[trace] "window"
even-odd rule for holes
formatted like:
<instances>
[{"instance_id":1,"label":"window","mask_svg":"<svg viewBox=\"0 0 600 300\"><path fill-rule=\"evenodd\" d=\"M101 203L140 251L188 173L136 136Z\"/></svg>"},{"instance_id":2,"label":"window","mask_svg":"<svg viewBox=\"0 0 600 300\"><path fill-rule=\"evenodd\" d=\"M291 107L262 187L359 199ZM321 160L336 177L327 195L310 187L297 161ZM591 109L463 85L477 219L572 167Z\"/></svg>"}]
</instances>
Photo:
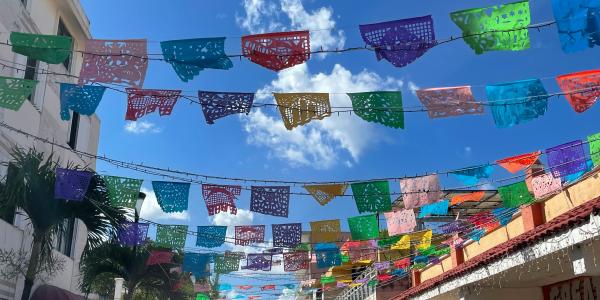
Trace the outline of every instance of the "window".
<instances>
[{"instance_id":1,"label":"window","mask_svg":"<svg viewBox=\"0 0 600 300\"><path fill-rule=\"evenodd\" d=\"M72 149L75 149L77 145L78 129L80 120L80 116L78 112L73 112L73 114L71 120L70 130L68 144Z\"/></svg>"},{"instance_id":2,"label":"window","mask_svg":"<svg viewBox=\"0 0 600 300\"><path fill-rule=\"evenodd\" d=\"M74 230L75 222L75 218L70 218L68 219L64 219L62 224L59 227L56 238L55 243L55 249L59 252L67 256L71 257L71 252L73 241Z\"/></svg>"},{"instance_id":3,"label":"window","mask_svg":"<svg viewBox=\"0 0 600 300\"><path fill-rule=\"evenodd\" d=\"M27 59L26 63L24 79L35 80L36 80L37 76L37 73L38 61L34 59L28 58ZM35 86L34 89L32 93L28 96L28 100L33 103L35 104L34 100L35 98L34 93L35 95Z\"/></svg>"},{"instance_id":4,"label":"window","mask_svg":"<svg viewBox=\"0 0 600 300\"><path fill-rule=\"evenodd\" d=\"M57 35L64 36L72 37L72 36L61 19L59 19L57 34ZM69 54L69 56L63 62L63 64L68 71L70 71L71 58L71 54Z\"/></svg>"}]
</instances>

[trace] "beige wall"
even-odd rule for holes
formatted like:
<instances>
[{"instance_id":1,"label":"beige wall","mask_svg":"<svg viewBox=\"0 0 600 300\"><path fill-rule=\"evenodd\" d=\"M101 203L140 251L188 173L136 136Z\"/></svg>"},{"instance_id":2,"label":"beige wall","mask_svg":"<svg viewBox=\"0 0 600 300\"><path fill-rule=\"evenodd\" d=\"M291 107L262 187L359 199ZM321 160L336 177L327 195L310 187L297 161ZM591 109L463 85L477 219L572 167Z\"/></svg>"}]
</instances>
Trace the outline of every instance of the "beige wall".
<instances>
[{"instance_id":1,"label":"beige wall","mask_svg":"<svg viewBox=\"0 0 600 300\"><path fill-rule=\"evenodd\" d=\"M542 299L541 291L539 287L578 276L574 273L571 258L575 257L569 252L563 252L559 254L515 267L519 270L509 271L502 274L503 285L515 285L511 288L501 288L487 287L483 284L479 286L479 294L470 294L463 299L483 299L487 300L498 299ZM542 208L545 219L549 221L575 207L600 196L600 169L595 169L589 175L578 182L567 187L560 193L549 197L542 202ZM475 258L482 253L519 235L525 234L522 216L518 213L507 226L499 228L486 235L478 242L468 242L463 249L465 261ZM585 275L594 276L600 274L600 266L597 262L597 257L600 257L600 241L592 240L581 244L585 264ZM442 259L441 264L430 266L422 271L420 280L424 281L434 278L451 269L451 258ZM441 299L449 296L448 292L430 299ZM451 299L459 299L454 289ZM491 282L499 281L497 275L491 278ZM550 242L547 248L551 248L557 242ZM419 299L428 299L428 297L415 297Z\"/></svg>"},{"instance_id":2,"label":"beige wall","mask_svg":"<svg viewBox=\"0 0 600 300\"><path fill-rule=\"evenodd\" d=\"M19 0L0 0L0 40L8 41L11 31L51 34L57 34L59 19L62 19L74 39L74 48L82 49L86 39L90 38L88 18L84 15L78 0L28 0L25 8ZM31 134L47 139L66 146L69 135L71 122L60 120L59 82L74 82L73 78L65 76L39 74L36 78L39 82L35 88L33 104L27 100L19 111L12 111L0 108L0 121ZM47 152L54 151L64 164L69 161L79 165L95 168L95 161L81 158L71 152L29 139L0 127L0 163L10 160L10 151L15 144L25 148L34 146L39 150ZM66 265L62 272L50 280L50 284L76 292L79 278L79 259L84 248L87 234L85 226L77 220L71 256L63 256ZM4 249L29 249L31 241L31 228L24 216L18 216L14 226L0 220L0 246ZM78 133L76 150L96 154L98 146L100 119L94 114L93 116L81 116ZM38 71L43 69L51 72L78 75L82 61L82 55L72 55L70 71L61 64L49 65L39 61ZM10 47L0 45L0 63L23 69L27 58L12 52ZM23 284L23 278L0 280L0 298L3 298L3 291L8 290L19 297ZM0 67L0 74L4 76L23 78L25 72ZM5 174L5 169L0 167L0 178Z\"/></svg>"}]
</instances>

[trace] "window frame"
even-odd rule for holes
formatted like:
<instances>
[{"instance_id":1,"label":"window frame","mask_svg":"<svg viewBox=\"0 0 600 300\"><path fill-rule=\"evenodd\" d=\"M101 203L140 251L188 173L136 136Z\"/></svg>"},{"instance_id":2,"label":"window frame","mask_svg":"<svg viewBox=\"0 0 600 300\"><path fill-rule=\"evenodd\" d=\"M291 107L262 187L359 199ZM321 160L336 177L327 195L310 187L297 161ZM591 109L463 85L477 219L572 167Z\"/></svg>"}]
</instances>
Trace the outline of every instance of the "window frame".
<instances>
[{"instance_id":1,"label":"window frame","mask_svg":"<svg viewBox=\"0 0 600 300\"><path fill-rule=\"evenodd\" d=\"M75 150L77 146L78 137L80 121L81 121L81 115L77 112L73 111L69 128L69 134L67 143L71 149Z\"/></svg>"},{"instance_id":2,"label":"window frame","mask_svg":"<svg viewBox=\"0 0 600 300\"><path fill-rule=\"evenodd\" d=\"M53 248L57 251L66 256L71 257L73 256L73 247L75 239L74 238L76 230L75 231L76 218L69 218L67 219L63 219L63 223L59 225L59 228L55 238L55 245Z\"/></svg>"},{"instance_id":3,"label":"window frame","mask_svg":"<svg viewBox=\"0 0 600 300\"><path fill-rule=\"evenodd\" d=\"M67 36L73 38L72 34L71 33L65 23L62 17L59 17L57 28L57 35L62 36ZM70 53L66 59L61 63L65 68L69 73L71 70L72 63L73 59L73 53Z\"/></svg>"},{"instance_id":4,"label":"window frame","mask_svg":"<svg viewBox=\"0 0 600 300\"><path fill-rule=\"evenodd\" d=\"M27 57L26 59L24 77L22 78L32 80L37 80L38 76L37 71L38 73L39 65L40 64L38 60ZM29 95L27 99L35 106L36 106L36 97L35 97L37 85L33 87L33 89L31 94Z\"/></svg>"}]
</instances>

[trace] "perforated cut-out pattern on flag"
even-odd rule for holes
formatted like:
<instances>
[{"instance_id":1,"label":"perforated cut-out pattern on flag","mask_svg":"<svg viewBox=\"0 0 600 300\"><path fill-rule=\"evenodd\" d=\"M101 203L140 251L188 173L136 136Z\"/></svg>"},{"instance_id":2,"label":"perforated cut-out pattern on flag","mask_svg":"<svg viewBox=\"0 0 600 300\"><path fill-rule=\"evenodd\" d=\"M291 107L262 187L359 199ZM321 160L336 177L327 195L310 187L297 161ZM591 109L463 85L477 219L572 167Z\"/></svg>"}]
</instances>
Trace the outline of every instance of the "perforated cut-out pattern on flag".
<instances>
[{"instance_id":1,"label":"perforated cut-out pattern on flag","mask_svg":"<svg viewBox=\"0 0 600 300\"><path fill-rule=\"evenodd\" d=\"M80 85L94 83L109 83L126 85L138 88L142 88L145 78L148 65L147 46L147 41L144 39L122 40L91 40L86 40L83 61L78 83Z\"/></svg>"},{"instance_id":2,"label":"perforated cut-out pattern on flag","mask_svg":"<svg viewBox=\"0 0 600 300\"><path fill-rule=\"evenodd\" d=\"M404 235L398 238L390 247L391 250L409 250L411 245L411 235Z\"/></svg>"},{"instance_id":3,"label":"perforated cut-out pattern on flag","mask_svg":"<svg viewBox=\"0 0 600 300\"><path fill-rule=\"evenodd\" d=\"M467 234L467 236L468 238L474 241L479 242L480 240L485 234L486 233L484 229L478 228L476 228Z\"/></svg>"},{"instance_id":4,"label":"perforated cut-out pattern on flag","mask_svg":"<svg viewBox=\"0 0 600 300\"><path fill-rule=\"evenodd\" d=\"M244 269L258 271L270 271L272 267L272 255L270 254L259 253L255 254L248 254L246 258L247 262L246 266L241 268Z\"/></svg>"},{"instance_id":5,"label":"perforated cut-out pattern on flag","mask_svg":"<svg viewBox=\"0 0 600 300\"><path fill-rule=\"evenodd\" d=\"M227 226L198 226L197 231L197 238L196 245L200 247L212 248L221 246L225 241L226 236Z\"/></svg>"},{"instance_id":6,"label":"perforated cut-out pattern on flag","mask_svg":"<svg viewBox=\"0 0 600 300\"><path fill-rule=\"evenodd\" d=\"M313 243L332 242L336 242L340 240L340 235L341 229L339 220L325 220L319 221L310 222L311 232L311 242Z\"/></svg>"},{"instance_id":7,"label":"perforated cut-out pattern on flag","mask_svg":"<svg viewBox=\"0 0 600 300\"><path fill-rule=\"evenodd\" d=\"M572 53L596 46L600 46L600 33L598 30L600 26L600 3L596 0L573 0L565 1L553 0L552 3L554 17L556 21L562 49L566 53Z\"/></svg>"},{"instance_id":8,"label":"perforated cut-out pattern on flag","mask_svg":"<svg viewBox=\"0 0 600 300\"><path fill-rule=\"evenodd\" d=\"M220 255L216 255L214 259L215 262L214 267L214 272L220 274L226 274L237 271L239 270L240 258L235 256Z\"/></svg>"},{"instance_id":9,"label":"perforated cut-out pattern on flag","mask_svg":"<svg viewBox=\"0 0 600 300\"><path fill-rule=\"evenodd\" d=\"M146 240L149 224L145 223L127 222L123 222L120 226L118 230L118 240L121 245L130 246L134 246L143 244Z\"/></svg>"},{"instance_id":10,"label":"perforated cut-out pattern on flag","mask_svg":"<svg viewBox=\"0 0 600 300\"><path fill-rule=\"evenodd\" d=\"M526 80L513 82L489 85L486 86L486 93L496 126L500 128L505 128L533 120L545 114L547 107L547 101L548 97L547 93L539 79Z\"/></svg>"},{"instance_id":11,"label":"perforated cut-out pattern on flag","mask_svg":"<svg viewBox=\"0 0 600 300\"><path fill-rule=\"evenodd\" d=\"M290 130L298 126L306 124L313 120L320 120L331 115L331 108L328 93L273 93L276 101L283 121L286 129Z\"/></svg>"},{"instance_id":12,"label":"perforated cut-out pattern on flag","mask_svg":"<svg viewBox=\"0 0 600 300\"><path fill-rule=\"evenodd\" d=\"M533 202L535 199L531 195L529 191L525 182L519 182L504 186L498 188L498 192L503 202L503 206L509 208L516 207Z\"/></svg>"},{"instance_id":13,"label":"perforated cut-out pattern on flag","mask_svg":"<svg viewBox=\"0 0 600 300\"><path fill-rule=\"evenodd\" d=\"M160 250L151 250L146 264L149 266L159 264L167 264L171 263L174 255L174 253L170 251Z\"/></svg>"},{"instance_id":14,"label":"perforated cut-out pattern on flag","mask_svg":"<svg viewBox=\"0 0 600 300\"><path fill-rule=\"evenodd\" d=\"M505 226L512 220L512 216L517 212L517 208L505 208L501 207L503 208L497 208L492 210L492 213L501 226Z\"/></svg>"},{"instance_id":15,"label":"perforated cut-out pattern on flag","mask_svg":"<svg viewBox=\"0 0 600 300\"><path fill-rule=\"evenodd\" d=\"M199 91L199 101L207 124L214 124L215 120L234 114L249 113L252 107L254 99L254 93L215 92Z\"/></svg>"},{"instance_id":16,"label":"perforated cut-out pattern on flag","mask_svg":"<svg viewBox=\"0 0 600 300\"><path fill-rule=\"evenodd\" d=\"M310 260L309 256L309 252L303 251L297 251L293 252L283 253L284 267L284 272L292 272L300 270L308 270Z\"/></svg>"},{"instance_id":17,"label":"perforated cut-out pattern on flag","mask_svg":"<svg viewBox=\"0 0 600 300\"><path fill-rule=\"evenodd\" d=\"M412 232L416 226L416 221L414 211L410 209L391 212L385 212L384 215L386 219L388 234L391 236Z\"/></svg>"},{"instance_id":18,"label":"perforated cut-out pattern on flag","mask_svg":"<svg viewBox=\"0 0 600 300\"><path fill-rule=\"evenodd\" d=\"M543 175L536 176L532 178L532 186L534 195L536 199L542 199L547 196L552 194L562 189L562 184L560 178L556 178L551 174L541 174Z\"/></svg>"},{"instance_id":19,"label":"perforated cut-out pattern on flag","mask_svg":"<svg viewBox=\"0 0 600 300\"><path fill-rule=\"evenodd\" d=\"M125 119L128 120L135 121L147 114L155 112L158 108L160 116L170 115L174 106L179 98L182 90L170 90L146 89L126 88L126 92L128 96L128 105Z\"/></svg>"},{"instance_id":20,"label":"perforated cut-out pattern on flag","mask_svg":"<svg viewBox=\"0 0 600 300\"><path fill-rule=\"evenodd\" d=\"M560 178L566 183L571 183L577 181L581 178L588 172L593 168L593 163L591 160L587 160L586 163L586 169L569 175L567 175L564 179Z\"/></svg>"},{"instance_id":21,"label":"perforated cut-out pattern on flag","mask_svg":"<svg viewBox=\"0 0 600 300\"><path fill-rule=\"evenodd\" d=\"M391 204L389 186L388 181L375 181L371 182L351 183L351 187L358 211L361 213L366 212L383 212L391 210Z\"/></svg>"},{"instance_id":22,"label":"perforated cut-out pattern on flag","mask_svg":"<svg viewBox=\"0 0 600 300\"><path fill-rule=\"evenodd\" d=\"M431 246L432 238L432 231L430 230L425 230L427 231L415 232L410 234L410 239L414 244L415 249L419 250L428 248Z\"/></svg>"},{"instance_id":23,"label":"perforated cut-out pattern on flag","mask_svg":"<svg viewBox=\"0 0 600 300\"><path fill-rule=\"evenodd\" d=\"M415 208L438 201L443 196L440 188L439 181L437 174L428 175L420 177L401 179L400 182L400 187L405 209L411 209Z\"/></svg>"},{"instance_id":24,"label":"perforated cut-out pattern on flag","mask_svg":"<svg viewBox=\"0 0 600 300\"><path fill-rule=\"evenodd\" d=\"M363 39L365 43L375 49L376 55L378 60L385 59L397 67L402 67L411 63L423 55L427 50L436 44L432 18L430 15L421 17L391 21L372 24L360 25L359 28Z\"/></svg>"},{"instance_id":25,"label":"perforated cut-out pattern on flag","mask_svg":"<svg viewBox=\"0 0 600 300\"><path fill-rule=\"evenodd\" d=\"M371 215L352 217L347 219L351 234L353 240L366 240L371 239L378 238L379 235L377 215L373 214Z\"/></svg>"},{"instance_id":26,"label":"perforated cut-out pattern on flag","mask_svg":"<svg viewBox=\"0 0 600 300\"><path fill-rule=\"evenodd\" d=\"M106 185L108 196L113 206L132 208L134 208L136 204L141 186L143 180L120 177L112 176L104 176L103 178Z\"/></svg>"},{"instance_id":27,"label":"perforated cut-out pattern on flag","mask_svg":"<svg viewBox=\"0 0 600 300\"><path fill-rule=\"evenodd\" d=\"M484 228L484 229L497 226L498 223L495 216L494 215L491 211L483 211L467 217L466 221L471 224L475 227L480 228Z\"/></svg>"},{"instance_id":28,"label":"perforated cut-out pattern on flag","mask_svg":"<svg viewBox=\"0 0 600 300\"><path fill-rule=\"evenodd\" d=\"M588 139L587 137L588 142L591 160L592 161L594 166L599 166L600 164L600 133L599 133L588 136Z\"/></svg>"},{"instance_id":29,"label":"perforated cut-out pattern on flag","mask_svg":"<svg viewBox=\"0 0 600 300\"><path fill-rule=\"evenodd\" d=\"M477 202L481 200L485 195L485 191L477 191L479 192L475 192L464 194L453 196L451 199L451 205L456 205L465 202Z\"/></svg>"},{"instance_id":30,"label":"perforated cut-out pattern on flag","mask_svg":"<svg viewBox=\"0 0 600 300\"><path fill-rule=\"evenodd\" d=\"M318 203L324 206L336 197L344 195L346 190L348 186L347 184L326 184L324 185L305 185L304 187L313 197Z\"/></svg>"},{"instance_id":31,"label":"perforated cut-out pattern on flag","mask_svg":"<svg viewBox=\"0 0 600 300\"><path fill-rule=\"evenodd\" d=\"M476 102L469 86L460 86L458 87L454 87L434 88L418 90L416 92L417 95L422 104L427 108L429 118L441 118L464 115L478 115L483 114L484 109L481 102Z\"/></svg>"},{"instance_id":32,"label":"perforated cut-out pattern on flag","mask_svg":"<svg viewBox=\"0 0 600 300\"><path fill-rule=\"evenodd\" d=\"M587 157L584 150L583 143L581 140L578 140L549 148L545 151L549 167L553 176L556 177L564 178L568 175L587 170Z\"/></svg>"},{"instance_id":33,"label":"perforated cut-out pattern on flag","mask_svg":"<svg viewBox=\"0 0 600 300\"><path fill-rule=\"evenodd\" d=\"M423 218L427 216L434 215L444 215L448 214L449 200L443 200L437 202L425 205L420 208L419 214L419 218Z\"/></svg>"},{"instance_id":34,"label":"perforated cut-out pattern on flag","mask_svg":"<svg viewBox=\"0 0 600 300\"><path fill-rule=\"evenodd\" d=\"M308 31L294 31L290 32L269 33L243 36L241 40L243 55L253 62L271 70L278 71L306 62L310 57L310 35Z\"/></svg>"},{"instance_id":35,"label":"perforated cut-out pattern on flag","mask_svg":"<svg viewBox=\"0 0 600 300\"><path fill-rule=\"evenodd\" d=\"M202 193L209 215L212 215L229 210L230 213L234 215L237 214L237 208L235 202L236 197L240 195L241 191L241 186L233 185L220 185L202 184Z\"/></svg>"},{"instance_id":36,"label":"perforated cut-out pattern on flag","mask_svg":"<svg viewBox=\"0 0 600 300\"><path fill-rule=\"evenodd\" d=\"M174 249L183 249L186 239L188 227L187 225L166 225L158 224L157 227L156 240L156 244L159 246Z\"/></svg>"},{"instance_id":37,"label":"perforated cut-out pattern on flag","mask_svg":"<svg viewBox=\"0 0 600 300\"><path fill-rule=\"evenodd\" d=\"M317 266L319 268L327 268L335 266L341 265L341 255L339 249L337 245L333 243L320 243L315 245L315 251Z\"/></svg>"},{"instance_id":38,"label":"perforated cut-out pattern on flag","mask_svg":"<svg viewBox=\"0 0 600 300\"><path fill-rule=\"evenodd\" d=\"M178 40L164 41L160 42L163 56L167 62L171 64L177 75L182 81L187 82L192 79L205 69L218 69L227 70L233 67L233 63L225 53L224 49L225 37L218 37L214 38L202 38Z\"/></svg>"},{"instance_id":39,"label":"perforated cut-out pattern on flag","mask_svg":"<svg viewBox=\"0 0 600 300\"><path fill-rule=\"evenodd\" d=\"M288 216L289 205L290 187L288 186L252 186L251 189L250 211L273 216L286 217Z\"/></svg>"},{"instance_id":40,"label":"perforated cut-out pattern on flag","mask_svg":"<svg viewBox=\"0 0 600 300\"><path fill-rule=\"evenodd\" d=\"M167 213L180 212L187 210L188 206L188 200L190 185L190 183L169 182L159 181L153 181L152 183L153 189L157 198L158 203L163 211Z\"/></svg>"},{"instance_id":41,"label":"perforated cut-out pattern on flag","mask_svg":"<svg viewBox=\"0 0 600 300\"><path fill-rule=\"evenodd\" d=\"M356 241L346 242L342 248L345 246L349 255L349 260L353 263L357 263L361 261L369 261L373 262L377 260L377 243L373 240L368 241Z\"/></svg>"},{"instance_id":42,"label":"perforated cut-out pattern on flag","mask_svg":"<svg viewBox=\"0 0 600 300\"><path fill-rule=\"evenodd\" d=\"M301 243L302 229L302 223L291 223L289 224L272 224L273 246L275 247L294 248Z\"/></svg>"},{"instance_id":43,"label":"perforated cut-out pattern on flag","mask_svg":"<svg viewBox=\"0 0 600 300\"><path fill-rule=\"evenodd\" d=\"M530 10L528 1L522 1L503 5L469 9L454 12L450 14L451 19L462 31L464 41L478 54L488 51L498 51L509 50L516 51L528 49L530 46L530 41L527 27L530 25Z\"/></svg>"},{"instance_id":44,"label":"perforated cut-out pattern on flag","mask_svg":"<svg viewBox=\"0 0 600 300\"><path fill-rule=\"evenodd\" d=\"M390 268L390 261L383 261L379 262L376 262L373 264L377 271L381 271L386 270Z\"/></svg>"},{"instance_id":45,"label":"perforated cut-out pattern on flag","mask_svg":"<svg viewBox=\"0 0 600 300\"><path fill-rule=\"evenodd\" d=\"M402 100L402 96L400 92L388 91L379 91L375 92L348 93L352 103L353 110L355 114L364 120L381 124L394 128L404 128L404 114Z\"/></svg>"},{"instance_id":46,"label":"perforated cut-out pattern on flag","mask_svg":"<svg viewBox=\"0 0 600 300\"><path fill-rule=\"evenodd\" d=\"M594 105L600 96L600 70L592 70L563 75L556 77L557 82L574 111L581 113L587 110Z\"/></svg>"},{"instance_id":47,"label":"perforated cut-out pattern on flag","mask_svg":"<svg viewBox=\"0 0 600 300\"><path fill-rule=\"evenodd\" d=\"M493 166L489 165L481 165L483 166L472 167L454 171L450 172L454 175L464 184L468 186L476 185L483 178L489 178L494 170Z\"/></svg>"},{"instance_id":48,"label":"perforated cut-out pattern on flag","mask_svg":"<svg viewBox=\"0 0 600 300\"><path fill-rule=\"evenodd\" d=\"M29 58L45 62L51 64L58 64L62 63L71 55L72 49L72 38L68 36L56 35L46 35L27 33L15 32L11 32L10 37L10 42L12 46L12 51L19 54L26 56Z\"/></svg>"},{"instance_id":49,"label":"perforated cut-out pattern on flag","mask_svg":"<svg viewBox=\"0 0 600 300\"><path fill-rule=\"evenodd\" d=\"M394 262L394 267L398 269L405 269L409 267L411 262L410 258L404 258Z\"/></svg>"},{"instance_id":50,"label":"perforated cut-out pattern on flag","mask_svg":"<svg viewBox=\"0 0 600 300\"><path fill-rule=\"evenodd\" d=\"M247 226L235 226L235 245L240 245L245 246L249 245L253 243L263 243L264 241L265 225L251 225Z\"/></svg>"},{"instance_id":51,"label":"perforated cut-out pattern on flag","mask_svg":"<svg viewBox=\"0 0 600 300\"><path fill-rule=\"evenodd\" d=\"M519 171L529 167L535 163L538 159L541 154L541 151L534 151L536 152L527 153L507 158L503 159L497 161L498 164L513 174Z\"/></svg>"},{"instance_id":52,"label":"perforated cut-out pattern on flag","mask_svg":"<svg viewBox=\"0 0 600 300\"><path fill-rule=\"evenodd\" d=\"M448 224L448 222L424 222L424 227L431 230L433 234L444 234L442 227L443 226Z\"/></svg>"},{"instance_id":53,"label":"perforated cut-out pattern on flag","mask_svg":"<svg viewBox=\"0 0 600 300\"><path fill-rule=\"evenodd\" d=\"M79 86L74 84L62 83L60 85L60 100L61 106L60 115L62 120L71 120L70 110L77 112L80 114L89 116L94 114L101 100L106 89L104 86Z\"/></svg>"},{"instance_id":54,"label":"perforated cut-out pattern on flag","mask_svg":"<svg viewBox=\"0 0 600 300\"><path fill-rule=\"evenodd\" d=\"M12 78L8 77L0 76L0 107L16 111L18 111L24 102L32 93L38 81L34 80L30 80L18 78Z\"/></svg>"},{"instance_id":55,"label":"perforated cut-out pattern on flag","mask_svg":"<svg viewBox=\"0 0 600 300\"><path fill-rule=\"evenodd\" d=\"M451 234L463 232L465 229L469 227L469 223L468 225L464 220L459 219L440 226L440 230L445 234Z\"/></svg>"},{"instance_id":56,"label":"perforated cut-out pattern on flag","mask_svg":"<svg viewBox=\"0 0 600 300\"><path fill-rule=\"evenodd\" d=\"M54 195L54 199L61 199L73 201L82 201L87 193L91 180L94 175L94 173L86 171L61 168L57 168L56 173Z\"/></svg>"},{"instance_id":57,"label":"perforated cut-out pattern on flag","mask_svg":"<svg viewBox=\"0 0 600 300\"><path fill-rule=\"evenodd\" d=\"M211 254L186 252L183 258L183 271L192 273L195 276L196 280L210 276L209 264L212 259Z\"/></svg>"}]
</instances>

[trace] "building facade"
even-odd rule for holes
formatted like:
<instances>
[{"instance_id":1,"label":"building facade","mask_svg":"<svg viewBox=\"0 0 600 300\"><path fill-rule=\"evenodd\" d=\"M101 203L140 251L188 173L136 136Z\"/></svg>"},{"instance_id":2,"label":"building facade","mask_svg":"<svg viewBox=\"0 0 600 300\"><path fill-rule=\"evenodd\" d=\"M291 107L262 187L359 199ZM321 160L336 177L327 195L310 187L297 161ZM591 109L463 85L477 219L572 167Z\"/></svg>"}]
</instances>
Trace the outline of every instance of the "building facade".
<instances>
[{"instance_id":1,"label":"building facade","mask_svg":"<svg viewBox=\"0 0 600 300\"><path fill-rule=\"evenodd\" d=\"M410 276L412 286L401 292L393 294L390 299L426 299L443 300L447 299L474 300L479 299L578 300L600 299L600 216L600 168L597 167L576 182L566 186L563 190L522 208L505 227L500 227L488 233L477 242L468 241L460 247L453 246L449 255L442 257L438 263L429 265L421 270L413 270Z\"/></svg>"},{"instance_id":2,"label":"building facade","mask_svg":"<svg viewBox=\"0 0 600 300\"><path fill-rule=\"evenodd\" d=\"M0 126L0 142L0 162L6 163L10 160L11 149L16 146L27 148L35 147L39 151L51 153L60 158L61 163L71 162L78 165L95 168L95 161L81 158L69 150L58 148L46 143L39 142L13 130L9 130L5 126L17 129L37 137L46 139L75 150L94 154L97 153L100 121L96 115L84 116L73 114L70 121L60 120L59 82L69 82L74 83L81 67L82 55L72 54L61 64L50 65L14 53L9 45L1 44L0 49L0 76L31 79L39 81L33 93L18 112L0 108ZM78 0L1 0L0 5L0 41L8 41L11 32L23 32L54 35L70 35L73 39L73 49L81 49L86 40L90 38L89 22ZM70 220L65 223L62 230L55 239L55 253L61 256L65 262L64 269L45 283L78 293L79 271L79 261L86 242L86 228L80 221ZM17 210L15 214L0 216L0 247L4 249L26 250L31 247L31 229L26 217ZM18 278L0 278L0 299L20 299L24 281L22 276ZM0 177L5 180L6 166L1 166ZM42 282L36 282L34 289Z\"/></svg>"}]
</instances>

